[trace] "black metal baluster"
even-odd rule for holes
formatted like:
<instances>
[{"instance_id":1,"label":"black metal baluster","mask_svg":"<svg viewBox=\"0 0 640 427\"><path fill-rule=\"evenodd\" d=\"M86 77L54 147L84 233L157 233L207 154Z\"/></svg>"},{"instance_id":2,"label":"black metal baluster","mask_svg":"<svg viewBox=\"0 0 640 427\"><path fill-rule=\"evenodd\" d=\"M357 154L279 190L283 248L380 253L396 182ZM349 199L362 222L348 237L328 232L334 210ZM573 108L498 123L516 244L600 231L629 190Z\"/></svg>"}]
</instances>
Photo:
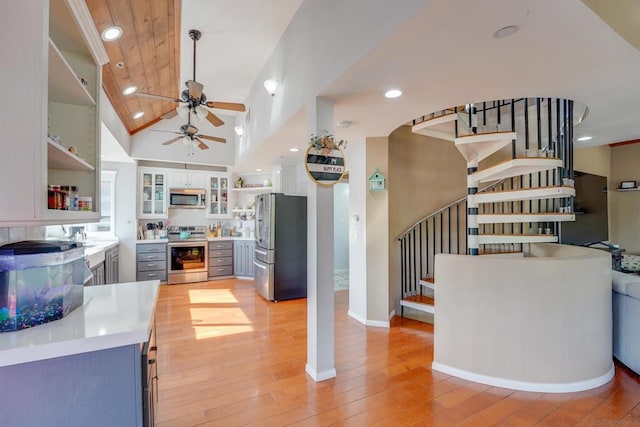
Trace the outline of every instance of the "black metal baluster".
<instances>
[{"instance_id":1,"label":"black metal baluster","mask_svg":"<svg viewBox=\"0 0 640 427\"><path fill-rule=\"evenodd\" d=\"M420 222L419 225L419 234L418 232L419 238L419 244L420 264L419 262L420 268L420 278L424 277L426 276L423 276L423 252L422 231L422 222Z\"/></svg>"}]
</instances>

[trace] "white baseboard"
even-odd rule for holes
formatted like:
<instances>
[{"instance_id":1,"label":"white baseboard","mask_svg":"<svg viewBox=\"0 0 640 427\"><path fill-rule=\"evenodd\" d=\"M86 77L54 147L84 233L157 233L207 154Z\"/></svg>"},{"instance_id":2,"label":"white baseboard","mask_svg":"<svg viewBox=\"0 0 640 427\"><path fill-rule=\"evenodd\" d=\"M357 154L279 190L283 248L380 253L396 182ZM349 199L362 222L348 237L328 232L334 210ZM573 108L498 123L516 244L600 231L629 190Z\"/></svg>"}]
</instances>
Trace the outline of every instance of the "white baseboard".
<instances>
[{"instance_id":1,"label":"white baseboard","mask_svg":"<svg viewBox=\"0 0 640 427\"><path fill-rule=\"evenodd\" d=\"M389 314L389 321L391 321L391 320L396 314L395 310L392 310Z\"/></svg>"},{"instance_id":2,"label":"white baseboard","mask_svg":"<svg viewBox=\"0 0 640 427\"><path fill-rule=\"evenodd\" d=\"M509 389L524 391L551 393L558 393L575 392L593 389L609 382L615 376L615 368L612 361L610 370L602 376L586 380L569 383L537 383L520 381L494 377L478 374L445 365L434 361L431 369L473 382Z\"/></svg>"},{"instance_id":3,"label":"white baseboard","mask_svg":"<svg viewBox=\"0 0 640 427\"><path fill-rule=\"evenodd\" d=\"M362 324L366 326L379 327L386 328L390 328L390 322L386 321L368 320L361 316L349 310L348 315Z\"/></svg>"},{"instance_id":4,"label":"white baseboard","mask_svg":"<svg viewBox=\"0 0 640 427\"><path fill-rule=\"evenodd\" d=\"M390 322L388 321L384 321L368 320L366 324L368 326L386 328L390 328Z\"/></svg>"},{"instance_id":5,"label":"white baseboard","mask_svg":"<svg viewBox=\"0 0 640 427\"><path fill-rule=\"evenodd\" d=\"M363 317L355 313L350 310L348 310L348 316L351 317L364 325L368 324L367 323L366 319Z\"/></svg>"},{"instance_id":6,"label":"white baseboard","mask_svg":"<svg viewBox=\"0 0 640 427\"><path fill-rule=\"evenodd\" d=\"M335 378L337 374L335 368L318 373L316 370L307 363L305 369L306 373L315 381L318 382L333 378Z\"/></svg>"}]
</instances>

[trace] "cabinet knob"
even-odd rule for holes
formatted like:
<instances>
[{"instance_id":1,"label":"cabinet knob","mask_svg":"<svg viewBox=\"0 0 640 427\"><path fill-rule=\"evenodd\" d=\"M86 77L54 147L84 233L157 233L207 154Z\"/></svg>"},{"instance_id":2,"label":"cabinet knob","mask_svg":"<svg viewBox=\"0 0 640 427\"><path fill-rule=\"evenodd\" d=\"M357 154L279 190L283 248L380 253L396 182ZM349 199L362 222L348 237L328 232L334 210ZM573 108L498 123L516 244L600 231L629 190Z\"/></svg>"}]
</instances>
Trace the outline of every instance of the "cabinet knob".
<instances>
[{"instance_id":1,"label":"cabinet knob","mask_svg":"<svg viewBox=\"0 0 640 427\"><path fill-rule=\"evenodd\" d=\"M151 365L155 364L156 360L154 359L149 359L148 362L149 365Z\"/></svg>"}]
</instances>

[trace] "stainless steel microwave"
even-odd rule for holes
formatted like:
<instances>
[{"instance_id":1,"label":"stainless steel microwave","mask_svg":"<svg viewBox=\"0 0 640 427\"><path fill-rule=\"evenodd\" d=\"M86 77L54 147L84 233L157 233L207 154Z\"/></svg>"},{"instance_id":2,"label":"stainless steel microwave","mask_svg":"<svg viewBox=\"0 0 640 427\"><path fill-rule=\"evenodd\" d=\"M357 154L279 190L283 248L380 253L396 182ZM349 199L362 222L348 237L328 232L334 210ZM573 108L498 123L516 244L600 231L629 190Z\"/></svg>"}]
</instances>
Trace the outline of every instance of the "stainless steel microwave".
<instances>
[{"instance_id":1,"label":"stainless steel microwave","mask_svg":"<svg viewBox=\"0 0 640 427\"><path fill-rule=\"evenodd\" d=\"M204 209L206 205L206 191L203 189L179 188L171 188L169 191L169 208L200 208Z\"/></svg>"}]
</instances>

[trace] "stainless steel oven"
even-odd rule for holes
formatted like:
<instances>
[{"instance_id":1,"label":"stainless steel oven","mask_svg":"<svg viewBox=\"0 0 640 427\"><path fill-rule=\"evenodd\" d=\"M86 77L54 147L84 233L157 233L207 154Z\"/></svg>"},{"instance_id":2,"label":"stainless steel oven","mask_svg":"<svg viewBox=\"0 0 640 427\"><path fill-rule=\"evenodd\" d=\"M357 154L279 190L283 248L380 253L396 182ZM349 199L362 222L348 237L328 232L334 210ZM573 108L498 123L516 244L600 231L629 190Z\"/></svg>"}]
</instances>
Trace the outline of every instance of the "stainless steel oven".
<instances>
[{"instance_id":1,"label":"stainless steel oven","mask_svg":"<svg viewBox=\"0 0 640 427\"><path fill-rule=\"evenodd\" d=\"M208 276L208 243L206 240L192 239L182 239L175 241L169 240L167 252L168 268L167 282L170 284L206 281Z\"/></svg>"}]
</instances>

